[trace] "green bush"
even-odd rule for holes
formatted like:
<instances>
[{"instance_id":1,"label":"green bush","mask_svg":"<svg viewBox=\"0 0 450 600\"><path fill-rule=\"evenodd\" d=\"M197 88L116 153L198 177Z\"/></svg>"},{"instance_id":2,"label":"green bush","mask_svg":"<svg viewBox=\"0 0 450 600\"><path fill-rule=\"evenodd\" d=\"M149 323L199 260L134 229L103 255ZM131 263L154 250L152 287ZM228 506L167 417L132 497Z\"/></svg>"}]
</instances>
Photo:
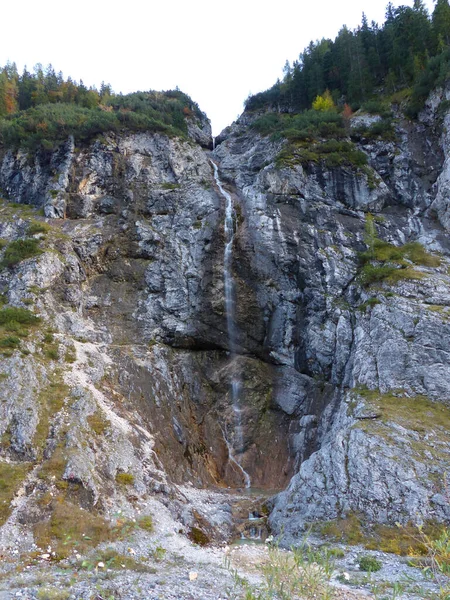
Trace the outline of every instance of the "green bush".
<instances>
[{"instance_id":1,"label":"green bush","mask_svg":"<svg viewBox=\"0 0 450 600\"><path fill-rule=\"evenodd\" d=\"M134 482L134 478L133 474L120 472L116 475L115 479L117 483L124 485L132 485Z\"/></svg>"},{"instance_id":2,"label":"green bush","mask_svg":"<svg viewBox=\"0 0 450 600\"><path fill-rule=\"evenodd\" d=\"M359 564L360 570L365 571L376 572L382 569L382 563L374 557L370 556L362 556L359 560Z\"/></svg>"},{"instance_id":3,"label":"green bush","mask_svg":"<svg viewBox=\"0 0 450 600\"><path fill-rule=\"evenodd\" d=\"M40 233L47 233L50 231L51 227L49 224L41 221L32 221L29 226L27 231L28 235L32 235Z\"/></svg>"},{"instance_id":4,"label":"green bush","mask_svg":"<svg viewBox=\"0 0 450 600\"><path fill-rule=\"evenodd\" d=\"M418 242L410 242L401 246L396 246L379 238L377 233L373 216L367 214L365 229L365 243L369 249L359 255L362 264L361 273L361 279L364 286L387 280L393 283L406 279L420 279L424 277L424 273L414 270L411 265L420 265L430 267L438 267L441 263L440 258L431 254Z\"/></svg>"},{"instance_id":5,"label":"green bush","mask_svg":"<svg viewBox=\"0 0 450 600\"><path fill-rule=\"evenodd\" d=\"M153 521L151 516L148 515L140 517L137 521L137 524L139 528L143 529L149 532L153 531L154 526L153 525Z\"/></svg>"},{"instance_id":6,"label":"green bush","mask_svg":"<svg viewBox=\"0 0 450 600\"><path fill-rule=\"evenodd\" d=\"M55 347L50 347L52 348L47 348L45 351L45 356L51 360L58 360L59 356L58 349Z\"/></svg>"},{"instance_id":7,"label":"green bush","mask_svg":"<svg viewBox=\"0 0 450 600\"><path fill-rule=\"evenodd\" d=\"M190 97L178 91L158 92L149 91L130 94L122 96L110 96L105 102L107 109L97 106L87 107L67 102L60 102L43 104L0 118L0 138L6 147L22 147L34 149L40 146L47 150L52 150L72 134L77 142L89 141L94 137L104 133L124 130L162 132L172 136L185 136L187 132L186 116L195 116L199 118L204 115Z\"/></svg>"},{"instance_id":8,"label":"green bush","mask_svg":"<svg viewBox=\"0 0 450 600\"><path fill-rule=\"evenodd\" d=\"M360 126L352 130L351 135L352 139L361 140L374 140L379 139L385 141L396 141L396 135L392 119L383 119L378 121L367 127L365 126Z\"/></svg>"},{"instance_id":9,"label":"green bush","mask_svg":"<svg viewBox=\"0 0 450 600\"><path fill-rule=\"evenodd\" d=\"M438 267L441 263L441 259L437 256L435 256L426 251L422 244L418 242L409 242L401 247L403 251L404 256L408 259L415 264L420 265L431 267Z\"/></svg>"},{"instance_id":10,"label":"green bush","mask_svg":"<svg viewBox=\"0 0 450 600\"><path fill-rule=\"evenodd\" d=\"M8 325L12 323L18 323L24 325L34 325L40 323L40 318L28 310L26 309L14 307L8 307L0 310L0 325Z\"/></svg>"},{"instance_id":11,"label":"green bush","mask_svg":"<svg viewBox=\"0 0 450 600\"><path fill-rule=\"evenodd\" d=\"M431 58L428 62L425 68L415 82L413 87L411 97L405 113L412 118L415 118L420 111L424 106L425 102L431 91L437 87L442 86L450 76L450 48L448 48L441 53Z\"/></svg>"},{"instance_id":12,"label":"green bush","mask_svg":"<svg viewBox=\"0 0 450 600\"><path fill-rule=\"evenodd\" d=\"M322 163L325 167L330 168L342 166L348 166L354 168L361 168L367 165L367 157L365 153L357 149L352 142L333 139L306 145L302 143L293 143L289 144L282 150L277 159L279 164L288 163L298 163L306 166L310 163Z\"/></svg>"},{"instance_id":13,"label":"green bush","mask_svg":"<svg viewBox=\"0 0 450 600\"><path fill-rule=\"evenodd\" d=\"M278 134L282 137L293 140L305 141L317 139L321 137L345 137L346 134L343 121L342 116L333 111L327 112L308 110L296 115L284 114L271 112L263 115L254 121L251 127L263 136Z\"/></svg>"},{"instance_id":14,"label":"green bush","mask_svg":"<svg viewBox=\"0 0 450 600\"><path fill-rule=\"evenodd\" d=\"M7 337L0 339L0 347L3 348L18 348L20 345L20 338L19 338L15 336L7 336Z\"/></svg>"},{"instance_id":15,"label":"green bush","mask_svg":"<svg viewBox=\"0 0 450 600\"><path fill-rule=\"evenodd\" d=\"M384 102L378 99L371 99L362 104L361 109L365 112L372 114L378 114L384 118L392 117L392 113L390 110L388 105Z\"/></svg>"},{"instance_id":16,"label":"green bush","mask_svg":"<svg viewBox=\"0 0 450 600\"><path fill-rule=\"evenodd\" d=\"M39 255L42 252L39 247L40 241L37 239L32 238L26 239L16 240L12 242L6 247L2 261L0 263L0 267L11 267L16 265L23 260Z\"/></svg>"}]
</instances>

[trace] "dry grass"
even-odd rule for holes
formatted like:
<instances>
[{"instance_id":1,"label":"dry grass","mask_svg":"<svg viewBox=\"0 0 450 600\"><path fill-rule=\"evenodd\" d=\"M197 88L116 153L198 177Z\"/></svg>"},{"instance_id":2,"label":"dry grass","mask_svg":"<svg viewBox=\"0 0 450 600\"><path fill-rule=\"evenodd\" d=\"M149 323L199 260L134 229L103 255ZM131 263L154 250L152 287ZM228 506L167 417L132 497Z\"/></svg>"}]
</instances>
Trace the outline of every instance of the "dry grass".
<instances>
[{"instance_id":1,"label":"dry grass","mask_svg":"<svg viewBox=\"0 0 450 600\"><path fill-rule=\"evenodd\" d=\"M14 464L10 463L0 462L0 525L3 525L9 516L10 512L10 504L31 468L31 463L20 463Z\"/></svg>"},{"instance_id":2,"label":"dry grass","mask_svg":"<svg viewBox=\"0 0 450 600\"><path fill-rule=\"evenodd\" d=\"M95 434L99 435L103 435L110 427L110 421L106 419L103 413L99 409L93 414L88 416L87 421L91 429ZM126 474L120 474L123 475L128 475Z\"/></svg>"},{"instance_id":3,"label":"dry grass","mask_svg":"<svg viewBox=\"0 0 450 600\"><path fill-rule=\"evenodd\" d=\"M60 411L69 392L69 387L58 378L41 391L38 397L39 409L40 410L39 421L33 440L33 445L37 450L39 457L41 457L48 436L50 424L52 417Z\"/></svg>"},{"instance_id":4,"label":"dry grass","mask_svg":"<svg viewBox=\"0 0 450 600\"><path fill-rule=\"evenodd\" d=\"M134 482L134 477L132 474L128 473L118 472L120 473L117 473L115 478L116 482L122 485L132 485Z\"/></svg>"},{"instance_id":5,"label":"dry grass","mask_svg":"<svg viewBox=\"0 0 450 600\"><path fill-rule=\"evenodd\" d=\"M379 390L370 390L361 386L354 390L358 395L362 397L375 413L379 413L383 424L394 422L408 429L423 435L432 436L443 441L447 441L447 433L450 429L450 407L443 403L431 400L427 396L419 395L407 398L402 390L396 390L382 394ZM364 424L370 428L371 424L376 425L379 421Z\"/></svg>"},{"instance_id":6,"label":"dry grass","mask_svg":"<svg viewBox=\"0 0 450 600\"><path fill-rule=\"evenodd\" d=\"M380 524L369 527L364 526L362 518L350 513L347 517L337 519L320 524L315 527L322 535L335 542L341 542L353 545L362 545L369 550L375 550L405 556L426 556L428 551L424 535L430 540L437 540L445 529L443 525L432 522L427 523L421 528L411 523L403 526L389 526Z\"/></svg>"},{"instance_id":7,"label":"dry grass","mask_svg":"<svg viewBox=\"0 0 450 600\"><path fill-rule=\"evenodd\" d=\"M385 282L395 284L403 280L417 280L425 277L425 273L415 270L413 266L440 267L441 259L437 256L430 253L418 242L410 242L401 246L396 246L379 238L377 234L374 217L367 214L365 230L365 242L368 249L359 255L362 265L360 274L363 285L367 286L371 284Z\"/></svg>"},{"instance_id":8,"label":"dry grass","mask_svg":"<svg viewBox=\"0 0 450 600\"><path fill-rule=\"evenodd\" d=\"M49 518L34 525L33 531L36 543L40 548L45 549L50 545L56 554L56 559L60 560L72 554L75 548L80 553L85 552L103 542L110 540L116 536L114 530L108 522L102 517L87 511L67 501L61 496L52 500L49 507L50 513Z\"/></svg>"}]
</instances>

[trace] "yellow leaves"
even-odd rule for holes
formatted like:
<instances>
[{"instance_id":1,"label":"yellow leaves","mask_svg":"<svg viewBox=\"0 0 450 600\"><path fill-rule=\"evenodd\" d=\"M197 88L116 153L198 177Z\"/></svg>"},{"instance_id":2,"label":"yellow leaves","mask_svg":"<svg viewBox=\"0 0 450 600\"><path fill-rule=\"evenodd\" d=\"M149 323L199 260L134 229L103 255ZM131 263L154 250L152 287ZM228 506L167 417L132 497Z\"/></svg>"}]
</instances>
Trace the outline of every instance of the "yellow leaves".
<instances>
[{"instance_id":1,"label":"yellow leaves","mask_svg":"<svg viewBox=\"0 0 450 600\"><path fill-rule=\"evenodd\" d=\"M334 111L336 108L330 92L327 88L323 95L318 95L315 99L312 105L312 108L317 111L325 112Z\"/></svg>"}]
</instances>

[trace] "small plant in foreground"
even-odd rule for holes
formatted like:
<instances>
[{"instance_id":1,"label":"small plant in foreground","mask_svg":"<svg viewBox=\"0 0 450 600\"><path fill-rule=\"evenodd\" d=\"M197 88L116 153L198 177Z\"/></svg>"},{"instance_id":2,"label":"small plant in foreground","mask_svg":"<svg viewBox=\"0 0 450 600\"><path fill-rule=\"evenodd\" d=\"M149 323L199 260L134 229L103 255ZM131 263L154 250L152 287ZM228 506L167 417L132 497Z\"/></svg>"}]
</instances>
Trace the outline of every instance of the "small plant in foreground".
<instances>
[{"instance_id":1,"label":"small plant in foreground","mask_svg":"<svg viewBox=\"0 0 450 600\"><path fill-rule=\"evenodd\" d=\"M420 529L421 538L427 549L430 565L424 566L424 572L439 585L439 600L450 600L450 528L445 528L442 532L439 538L433 540Z\"/></svg>"},{"instance_id":2,"label":"small plant in foreground","mask_svg":"<svg viewBox=\"0 0 450 600\"><path fill-rule=\"evenodd\" d=\"M365 571L376 572L382 569L382 563L374 557L370 556L362 556L359 560L359 564L360 570Z\"/></svg>"},{"instance_id":3,"label":"small plant in foreground","mask_svg":"<svg viewBox=\"0 0 450 600\"><path fill-rule=\"evenodd\" d=\"M234 597L242 597L236 595L236 588L243 589L245 600L307 600L319 598L323 600L331 600L334 596L334 590L329 583L334 569L334 563L331 558L330 553L327 548L315 549L304 542L302 546L291 551L285 551L276 547L269 547L269 562L262 567L263 583L257 586L251 585L239 576L237 572L232 570L235 582Z\"/></svg>"}]
</instances>

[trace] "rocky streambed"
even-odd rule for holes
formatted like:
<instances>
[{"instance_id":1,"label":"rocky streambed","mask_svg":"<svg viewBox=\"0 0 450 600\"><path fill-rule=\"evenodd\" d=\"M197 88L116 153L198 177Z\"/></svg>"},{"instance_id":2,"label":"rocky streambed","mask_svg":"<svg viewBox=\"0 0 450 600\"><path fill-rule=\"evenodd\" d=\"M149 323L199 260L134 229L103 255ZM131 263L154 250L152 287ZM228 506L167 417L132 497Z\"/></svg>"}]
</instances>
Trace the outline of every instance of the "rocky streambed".
<instances>
[{"instance_id":1,"label":"rocky streambed","mask_svg":"<svg viewBox=\"0 0 450 600\"><path fill-rule=\"evenodd\" d=\"M401 598L407 600L438 598L439 586L428 579L421 568L409 566L410 559L368 550L362 547L331 543L314 535L305 535L301 550L292 551L276 547L276 542L243 543L209 542L206 546L190 541L184 522L173 518L172 511L151 499L137 503L133 518L125 506L121 517L138 520L143 513L153 515L153 532L137 527L117 541L102 544L90 552L81 555L75 547L68 557L60 561L52 557L52 548L25 553L20 539L12 540L9 548L2 548L2 563L0 575L0 599L22 598L27 600L58 599L95 599L212 600L251 597L270 598L270 582L277 577L287 585L295 580L297 592L289 598L325 598L355 600L383 598ZM187 487L181 490L193 505L216 521L216 533L223 531L224 513L234 513L231 506L249 504L249 497L230 492L208 492ZM360 569L361 560L369 557L381 566L380 570L372 573Z\"/></svg>"}]
</instances>

